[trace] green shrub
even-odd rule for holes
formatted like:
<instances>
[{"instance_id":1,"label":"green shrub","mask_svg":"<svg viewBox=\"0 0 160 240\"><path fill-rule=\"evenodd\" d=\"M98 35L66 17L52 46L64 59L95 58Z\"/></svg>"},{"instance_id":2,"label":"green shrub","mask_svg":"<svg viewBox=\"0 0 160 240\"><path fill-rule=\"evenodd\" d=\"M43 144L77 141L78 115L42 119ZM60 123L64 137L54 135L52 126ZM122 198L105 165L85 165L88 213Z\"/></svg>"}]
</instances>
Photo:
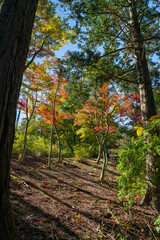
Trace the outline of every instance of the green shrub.
<instances>
[{"instance_id":1,"label":"green shrub","mask_svg":"<svg viewBox=\"0 0 160 240\"><path fill-rule=\"evenodd\" d=\"M49 148L49 142L43 138L41 137L37 137L33 135L29 136L27 136L26 154L27 155L45 156L48 156ZM16 154L20 155L22 150L24 138L24 136L25 135L16 133L13 146L13 153Z\"/></svg>"},{"instance_id":2,"label":"green shrub","mask_svg":"<svg viewBox=\"0 0 160 240\"><path fill-rule=\"evenodd\" d=\"M58 156L58 146L55 144L53 144L52 147L52 152L51 157L53 158L57 158Z\"/></svg>"},{"instance_id":3,"label":"green shrub","mask_svg":"<svg viewBox=\"0 0 160 240\"><path fill-rule=\"evenodd\" d=\"M22 134L20 134L16 133L15 135L13 147L13 154L18 154L19 155L21 153L24 139L24 135Z\"/></svg>"},{"instance_id":4,"label":"green shrub","mask_svg":"<svg viewBox=\"0 0 160 240\"><path fill-rule=\"evenodd\" d=\"M127 200L129 204L133 204L133 199L138 195L142 196L145 192L144 190L146 185L145 180L145 157L147 152L142 140L142 137L140 140L136 140L136 141L133 140L129 142L127 147L121 149L119 155L119 163L117 167L122 176L118 177L119 192L119 196L120 200L124 201Z\"/></svg>"},{"instance_id":5,"label":"green shrub","mask_svg":"<svg viewBox=\"0 0 160 240\"><path fill-rule=\"evenodd\" d=\"M49 148L49 142L43 138L41 137L36 138L33 139L33 137L32 138L34 141L32 141L32 144L31 153L38 157L39 156L45 157L48 156Z\"/></svg>"},{"instance_id":6,"label":"green shrub","mask_svg":"<svg viewBox=\"0 0 160 240\"><path fill-rule=\"evenodd\" d=\"M160 233L160 216L159 214L157 218L154 222L155 227L156 226L157 233Z\"/></svg>"},{"instance_id":7,"label":"green shrub","mask_svg":"<svg viewBox=\"0 0 160 240\"><path fill-rule=\"evenodd\" d=\"M90 145L86 145L88 144L85 145L81 146L83 145L78 146L80 145L76 146L74 146L74 155L76 160L84 160L88 158L89 151L90 147Z\"/></svg>"},{"instance_id":8,"label":"green shrub","mask_svg":"<svg viewBox=\"0 0 160 240\"><path fill-rule=\"evenodd\" d=\"M62 148L62 156L65 158L69 158L73 157L73 153L72 153L71 149L65 146Z\"/></svg>"},{"instance_id":9,"label":"green shrub","mask_svg":"<svg viewBox=\"0 0 160 240\"><path fill-rule=\"evenodd\" d=\"M42 137L37 137L34 135L29 135L27 136L26 155L34 155L38 157L38 156L47 157L49 152L50 146L49 140L46 139ZM13 147L13 154L17 154L20 155L22 150L24 138L24 134L22 134L16 133L15 136ZM62 149L62 156L67 158L69 157L73 157L73 153L71 151L68 147L64 146ZM52 152L51 157L56 158L58 157L58 146L57 144L53 144L52 147Z\"/></svg>"},{"instance_id":10,"label":"green shrub","mask_svg":"<svg viewBox=\"0 0 160 240\"><path fill-rule=\"evenodd\" d=\"M148 154L148 150L149 150L153 157L160 160L160 142L159 133L160 119L155 119L150 123L150 127L148 129L144 130L144 135L139 137L138 139L132 139L129 141L127 147L126 145L120 148L119 153L119 163L117 167L118 171L122 174L121 175L118 179L119 191L119 196L120 200L125 201L126 201L131 205L133 204L134 200L134 198L141 197L145 194L146 184L147 186L146 179L146 155ZM149 138L150 139L149 144L147 140L147 139ZM160 161L159 160L158 165L160 165Z\"/></svg>"}]
</instances>

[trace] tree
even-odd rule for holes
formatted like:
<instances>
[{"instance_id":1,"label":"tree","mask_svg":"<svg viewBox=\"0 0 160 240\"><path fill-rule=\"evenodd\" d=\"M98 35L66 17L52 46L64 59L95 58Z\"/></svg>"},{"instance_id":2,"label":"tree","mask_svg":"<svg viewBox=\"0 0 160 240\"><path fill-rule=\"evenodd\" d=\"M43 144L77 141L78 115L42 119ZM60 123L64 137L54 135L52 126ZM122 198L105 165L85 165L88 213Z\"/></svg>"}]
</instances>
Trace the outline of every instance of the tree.
<instances>
[{"instance_id":1,"label":"tree","mask_svg":"<svg viewBox=\"0 0 160 240\"><path fill-rule=\"evenodd\" d=\"M135 58L137 70L140 97L141 105L141 111L143 126L147 126L148 128L150 118L157 114L155 104L149 72L146 56L146 51L144 46L144 42L141 31L140 26L138 19L137 10L135 5L135 1L129 1L130 22L132 37L134 46L135 54ZM155 167L157 167L158 163L157 163L155 158L148 151L148 155L146 157L146 171L148 182L146 194L144 200L144 202L148 204L152 200L156 209L160 212L160 182L159 171L157 171ZM154 180L153 182L153 177L156 173L156 181ZM149 137L148 139L148 145L149 143Z\"/></svg>"},{"instance_id":2,"label":"tree","mask_svg":"<svg viewBox=\"0 0 160 240\"><path fill-rule=\"evenodd\" d=\"M115 1L109 1L105 0L99 1L79 1L61 0L61 2L69 4L72 18L76 19L76 26L75 30L79 35L81 49L84 51L84 58L89 51L90 62L89 59L85 67L88 71L84 73L89 75L94 72L94 77L95 81L106 81L115 82L119 88L127 89L130 91L135 91L135 89L139 88L142 121L144 126L147 126L150 118L156 114L155 102L154 101L152 89L152 83L150 77L156 82L159 75L157 68L158 64L153 59L153 54L158 56L159 42L158 43L159 35L158 31L159 27L158 15L159 17L159 5L158 1L137 1L133 0ZM145 202L148 203L152 200L157 210L160 211L160 191L159 187L160 185L159 172L156 172L157 161L149 153L146 159L146 170L148 181L148 189L146 192ZM157 180L153 183L152 178L155 174ZM81 60L77 53L77 61ZM150 69L149 70L148 61L150 65ZM130 82L130 85L125 84Z\"/></svg>"},{"instance_id":3,"label":"tree","mask_svg":"<svg viewBox=\"0 0 160 240\"><path fill-rule=\"evenodd\" d=\"M23 162L25 156L27 141L27 136L29 124L35 112L36 106L38 99L38 91L40 91L40 87L36 78L37 76L37 74L30 70L29 69L25 75L25 78L22 85L21 92L22 98L19 99L18 103L22 103L21 104L23 107L23 111L25 112L26 118L26 123L24 135L24 140L22 149L21 153L19 157L19 161L22 162ZM27 83L25 84L23 83L27 81ZM27 87L26 89L26 85L30 85Z\"/></svg>"},{"instance_id":4,"label":"tree","mask_svg":"<svg viewBox=\"0 0 160 240\"><path fill-rule=\"evenodd\" d=\"M114 118L117 118L121 110L127 109L128 105L124 102L129 96L122 97L122 94L118 94L110 88L109 84L105 83L101 87L96 90L92 91L94 94L90 96L90 100L87 100L82 109L78 110L75 116L75 124L82 127L76 133L81 134L81 138L85 138L87 134L97 142L99 146L99 151L97 161L99 163L103 153L103 162L102 169L100 177L100 180L103 180L106 166L107 166L109 156L107 146L109 142L109 135L114 132L119 131L115 128L117 128L117 124ZM128 100L130 104L130 99L128 99ZM123 106L120 105L123 103Z\"/></svg>"},{"instance_id":5,"label":"tree","mask_svg":"<svg viewBox=\"0 0 160 240\"><path fill-rule=\"evenodd\" d=\"M10 161L11 157L14 133L14 128L16 113L16 107L19 93L25 64L34 20L38 2L38 0L5 0L1 9L0 18L0 231L2 240L15 240L19 239L12 215L9 199L10 166Z\"/></svg>"},{"instance_id":6,"label":"tree","mask_svg":"<svg viewBox=\"0 0 160 240\"><path fill-rule=\"evenodd\" d=\"M24 105L24 111L26 115L26 122L24 138L24 143L22 149L21 155L19 157L20 161L23 162L27 141L27 135L28 127L34 113L37 101L38 82L35 87L33 83L38 75L38 65L33 63L36 57L41 58L45 58L54 57L55 54L54 51L59 49L62 45L66 44L68 35L69 35L61 20L61 18L56 14L55 9L55 5L52 1L48 0L40 0L38 6L34 24L32 34L31 41L27 57L27 62L25 66L24 77L21 90L21 94L25 97L30 99L30 103L32 106L32 111L29 105L29 101L23 101ZM21 111L21 107L17 116L17 123L18 125L19 115ZM34 96L35 90L36 92L35 100L33 102L32 92ZM30 117L29 115L30 112Z\"/></svg>"},{"instance_id":7,"label":"tree","mask_svg":"<svg viewBox=\"0 0 160 240\"><path fill-rule=\"evenodd\" d=\"M57 76L53 71L55 67L56 69L56 61L57 60L53 59L49 61L45 61L45 65L49 67L47 69L43 64L39 65L39 79L41 79L42 91L41 100L41 104L39 107L38 111L43 118L51 124L50 141L50 149L48 157L48 167L52 166L51 165L52 144L53 132L54 129L55 131L58 142L58 161L62 160L61 159L61 141L57 126L58 126L59 122L63 116L64 114L61 108L62 103L66 100L68 94L64 88L64 86L66 82L67 81L63 78L57 73Z\"/></svg>"},{"instance_id":8,"label":"tree","mask_svg":"<svg viewBox=\"0 0 160 240\"><path fill-rule=\"evenodd\" d=\"M53 1L49 0L39 0L39 2L37 10L34 24L33 28L31 41L29 49L27 58L27 62L25 66L25 69L32 66L31 65L35 59L36 58L42 58L50 56L54 57L55 55L55 50L57 50L62 46L67 43L69 35L69 32L67 28L63 22L62 23L61 17L56 14L55 8L55 4Z\"/></svg>"}]
</instances>

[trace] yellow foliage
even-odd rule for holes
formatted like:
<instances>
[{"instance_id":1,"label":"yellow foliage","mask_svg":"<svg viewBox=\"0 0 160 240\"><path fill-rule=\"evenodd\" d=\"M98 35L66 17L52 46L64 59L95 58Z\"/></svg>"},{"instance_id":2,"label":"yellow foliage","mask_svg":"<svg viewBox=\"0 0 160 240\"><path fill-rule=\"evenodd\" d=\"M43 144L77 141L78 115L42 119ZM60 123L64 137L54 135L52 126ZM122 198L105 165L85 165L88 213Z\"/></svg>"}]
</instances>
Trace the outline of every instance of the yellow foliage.
<instances>
[{"instance_id":1,"label":"yellow foliage","mask_svg":"<svg viewBox=\"0 0 160 240\"><path fill-rule=\"evenodd\" d=\"M135 126L137 127L133 127L137 130L137 136L141 136L144 132L142 127L141 127Z\"/></svg>"},{"instance_id":2,"label":"yellow foliage","mask_svg":"<svg viewBox=\"0 0 160 240\"><path fill-rule=\"evenodd\" d=\"M60 16L56 15L53 2L49 0L39 0L38 8L37 9L35 22L34 24L32 37L31 44L35 46L36 48L42 45L43 42L45 42L45 46L49 47L53 50L57 50L62 46L68 42L68 40L70 33L67 29L64 28Z\"/></svg>"},{"instance_id":3,"label":"yellow foliage","mask_svg":"<svg viewBox=\"0 0 160 240\"><path fill-rule=\"evenodd\" d=\"M80 135L81 140L82 139L85 138L86 135L90 133L90 132L89 128L85 127L83 127L81 128L75 132L79 135Z\"/></svg>"},{"instance_id":4,"label":"yellow foliage","mask_svg":"<svg viewBox=\"0 0 160 240\"><path fill-rule=\"evenodd\" d=\"M160 115L155 115L153 116L148 120L153 121L155 119L156 119L160 118Z\"/></svg>"}]
</instances>

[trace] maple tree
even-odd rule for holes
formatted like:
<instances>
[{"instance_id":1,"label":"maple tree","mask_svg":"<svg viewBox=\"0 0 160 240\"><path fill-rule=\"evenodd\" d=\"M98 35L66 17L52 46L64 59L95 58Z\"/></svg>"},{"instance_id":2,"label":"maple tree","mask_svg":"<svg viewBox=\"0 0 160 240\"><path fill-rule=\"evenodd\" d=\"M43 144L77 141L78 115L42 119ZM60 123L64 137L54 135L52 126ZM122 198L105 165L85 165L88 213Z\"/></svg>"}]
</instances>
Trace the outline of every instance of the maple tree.
<instances>
[{"instance_id":1,"label":"maple tree","mask_svg":"<svg viewBox=\"0 0 160 240\"><path fill-rule=\"evenodd\" d=\"M99 163L102 153L104 159L101 173L100 180L103 180L104 176L105 168L108 162L108 158L109 156L107 147L108 135L114 132L118 131L118 126L114 118L118 118L116 116L122 112L120 111L125 109L126 115L130 110L131 100L127 97L117 93L111 90L108 83L103 83L102 87L96 90L93 95L91 95L90 99L86 101L82 109L79 109L75 115L75 125L79 125L81 128L77 132L77 134L80 134L83 139L88 131L91 137L95 136L94 137L99 146L99 152L97 160L97 163ZM123 106L120 105L123 104Z\"/></svg>"},{"instance_id":2,"label":"maple tree","mask_svg":"<svg viewBox=\"0 0 160 240\"><path fill-rule=\"evenodd\" d=\"M38 93L40 92L41 88L41 86L38 81L37 74L33 69L28 69L30 70L26 70L25 77L23 80L22 86L21 89L21 93L18 102L18 108L19 108L24 112L26 119L26 124L25 128L23 145L21 153L19 157L19 161L22 162L23 162L25 154L27 141L27 136L29 124L35 112L37 103L38 101Z\"/></svg>"},{"instance_id":3,"label":"maple tree","mask_svg":"<svg viewBox=\"0 0 160 240\"><path fill-rule=\"evenodd\" d=\"M34 24L33 28L31 41L24 73L25 76L21 90L21 93L28 98L29 93L31 94L35 92L35 89L30 87L30 82L32 86L33 84L33 79L32 82L29 78L27 69L29 68L30 73L35 71L35 78L40 82L36 84L40 84L41 79L38 79L39 69L39 65L34 63L34 61L38 56L38 61L41 57L42 59L52 57L54 58L55 54L55 50L57 50L62 46L67 43L67 39L69 36L69 32L62 22L60 16L57 15L55 9L55 5L52 1L48 0L40 0L38 6ZM32 100L32 112L29 118L28 113L27 107L26 110L26 132L25 134L23 148L20 159L23 161L25 150L27 135L27 130L29 122L31 121L37 100L36 99L34 104ZM17 125L18 123L19 115L17 116ZM21 110L20 109L19 113L20 114ZM28 79L28 84L27 82ZM31 100L31 95L30 98Z\"/></svg>"},{"instance_id":4,"label":"maple tree","mask_svg":"<svg viewBox=\"0 0 160 240\"><path fill-rule=\"evenodd\" d=\"M52 144L53 133L53 129L54 129L57 137L58 143L58 161L62 160L61 159L61 141L59 133L57 128L59 123L62 119L66 118L66 114L62 111L61 105L66 101L67 97L68 94L64 88L64 86L66 82L66 80L61 76L56 75L54 72L48 72L46 67L42 64L40 65L39 66L39 73L40 73L39 77L41 80L41 84L43 88L41 92L40 106L38 107L38 111L41 116L43 116L44 119L51 124L50 141L50 149L48 157L48 167L52 166L51 165ZM55 68L55 60L51 59L48 63L47 59L46 65L52 66L52 69Z\"/></svg>"},{"instance_id":5,"label":"maple tree","mask_svg":"<svg viewBox=\"0 0 160 240\"><path fill-rule=\"evenodd\" d=\"M27 69L29 68L31 72L38 72L38 69L35 69L39 66L36 64L34 64L35 59L38 60L41 58L44 59L52 56L54 59L55 53L56 49L57 50L65 44L67 43L70 33L62 22L61 17L56 14L56 12L55 3L49 0L40 0L38 5L34 24L32 34L30 45L27 57L27 60L24 73L25 77L24 79L28 79L28 73ZM25 91L27 93L27 89L34 92L33 88L31 89L30 90L29 84L23 83L22 82L23 89L21 87L21 92L23 91L23 95L25 95ZM17 121L16 125L18 128L18 123L21 111L22 110L20 105L18 106L19 110L17 117ZM27 98L27 94L26 95Z\"/></svg>"}]
</instances>

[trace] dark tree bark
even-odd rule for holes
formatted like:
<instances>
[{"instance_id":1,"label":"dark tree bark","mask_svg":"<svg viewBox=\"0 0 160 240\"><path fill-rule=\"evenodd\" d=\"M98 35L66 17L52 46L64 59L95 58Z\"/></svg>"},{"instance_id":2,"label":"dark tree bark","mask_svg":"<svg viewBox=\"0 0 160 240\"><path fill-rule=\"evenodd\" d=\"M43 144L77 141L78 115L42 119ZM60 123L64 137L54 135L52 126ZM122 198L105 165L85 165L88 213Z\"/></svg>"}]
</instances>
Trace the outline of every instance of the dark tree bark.
<instances>
[{"instance_id":1,"label":"dark tree bark","mask_svg":"<svg viewBox=\"0 0 160 240\"><path fill-rule=\"evenodd\" d=\"M143 125L148 125L149 119L153 116L157 114L156 111L155 103L153 95L152 86L149 73L147 59L146 60L145 43L141 33L140 26L134 0L131 0L130 3L130 9L129 7L130 13L130 19L131 29L132 33L133 47L135 50L136 69L137 71L139 86L140 97L141 105L141 113L142 117Z\"/></svg>"},{"instance_id":2,"label":"dark tree bark","mask_svg":"<svg viewBox=\"0 0 160 240\"><path fill-rule=\"evenodd\" d=\"M2 7L0 15L0 240L15 240L19 239L19 238L12 216L11 208L9 198L10 169L10 160L12 151L12 147L14 135L14 129L16 114L16 107L18 98L24 69L31 35L36 10L38 2L38 0L5 0Z\"/></svg>"},{"instance_id":3,"label":"dark tree bark","mask_svg":"<svg viewBox=\"0 0 160 240\"><path fill-rule=\"evenodd\" d=\"M130 20L132 35L133 46L135 50L135 56L137 72L139 85L139 89L141 106L141 112L143 124L144 127L149 125L149 119L153 116L157 114L156 111L155 103L153 95L152 86L150 78L146 56L144 39L143 39L140 28L140 24L138 20L138 17L136 9L136 5L134 0L130 0L129 2ZM152 201L154 205L154 206L160 213L160 172L156 170L159 166L158 159L154 158L150 152L149 151L146 160L146 176L148 183L146 194L144 199L144 203L148 204ZM149 137L148 139L148 145L149 143Z\"/></svg>"}]
</instances>

